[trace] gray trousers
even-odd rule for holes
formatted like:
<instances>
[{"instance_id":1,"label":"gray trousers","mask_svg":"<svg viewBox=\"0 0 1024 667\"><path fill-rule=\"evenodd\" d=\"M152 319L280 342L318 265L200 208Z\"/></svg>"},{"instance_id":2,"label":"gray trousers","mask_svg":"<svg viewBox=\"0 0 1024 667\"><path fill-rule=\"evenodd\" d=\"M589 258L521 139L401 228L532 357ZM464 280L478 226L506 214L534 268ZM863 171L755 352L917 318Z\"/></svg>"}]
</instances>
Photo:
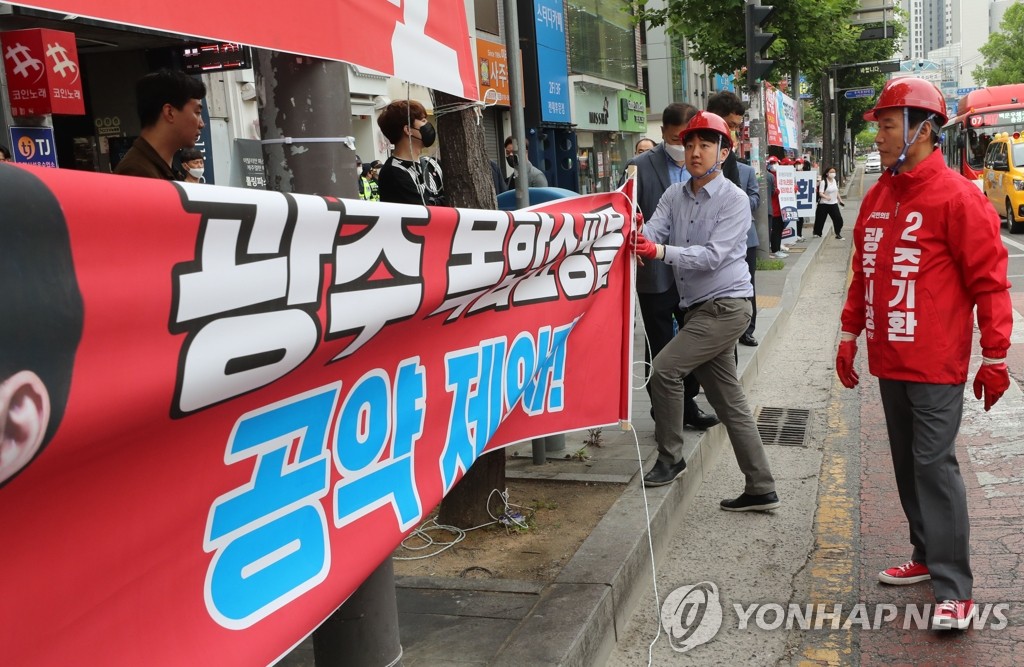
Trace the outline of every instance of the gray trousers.
<instances>
[{"instance_id":1,"label":"gray trousers","mask_svg":"<svg viewBox=\"0 0 1024 667\"><path fill-rule=\"evenodd\" d=\"M926 564L930 572L934 595L938 601L971 599L973 580L969 559L969 521L965 489L956 456L955 443L962 416L964 385L941 385L879 379L879 383L899 497L909 525L914 560Z\"/></svg>"},{"instance_id":2,"label":"gray trousers","mask_svg":"<svg viewBox=\"0 0 1024 667\"><path fill-rule=\"evenodd\" d=\"M676 335L654 359L650 381L652 402L656 423L655 435L659 451L659 460L672 465L683 459L683 378L693 372L703 387L708 400L727 430L738 464L746 479L745 493L758 495L774 491L775 485L763 444L737 374L734 350L736 343L748 326L751 315L751 304L746 298L724 298L707 302L698 308L688 310L684 316L684 324Z\"/></svg>"}]
</instances>

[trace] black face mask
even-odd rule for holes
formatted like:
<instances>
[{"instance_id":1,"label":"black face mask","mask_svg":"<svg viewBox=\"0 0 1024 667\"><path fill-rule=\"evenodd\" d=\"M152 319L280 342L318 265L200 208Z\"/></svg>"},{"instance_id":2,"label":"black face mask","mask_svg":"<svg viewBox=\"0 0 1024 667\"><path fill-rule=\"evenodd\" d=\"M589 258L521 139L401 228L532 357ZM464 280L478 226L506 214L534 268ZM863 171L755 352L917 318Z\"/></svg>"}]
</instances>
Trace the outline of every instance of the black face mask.
<instances>
[{"instance_id":1,"label":"black face mask","mask_svg":"<svg viewBox=\"0 0 1024 667\"><path fill-rule=\"evenodd\" d=\"M428 122L419 128L421 143L424 148L428 148L433 145L436 139L436 129Z\"/></svg>"},{"instance_id":2,"label":"black face mask","mask_svg":"<svg viewBox=\"0 0 1024 667\"><path fill-rule=\"evenodd\" d=\"M519 162L517 154L513 153L505 157L507 163L510 167L514 169L518 167Z\"/></svg>"}]
</instances>

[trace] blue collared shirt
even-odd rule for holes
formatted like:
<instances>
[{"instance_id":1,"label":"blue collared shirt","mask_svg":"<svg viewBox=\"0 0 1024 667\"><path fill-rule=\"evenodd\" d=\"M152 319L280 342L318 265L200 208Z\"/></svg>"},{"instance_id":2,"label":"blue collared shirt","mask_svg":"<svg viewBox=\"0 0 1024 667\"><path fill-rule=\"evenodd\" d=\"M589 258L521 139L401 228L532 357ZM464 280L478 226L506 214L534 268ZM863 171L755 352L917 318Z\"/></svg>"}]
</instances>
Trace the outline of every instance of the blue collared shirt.
<instances>
[{"instance_id":1,"label":"blue collared shirt","mask_svg":"<svg viewBox=\"0 0 1024 667\"><path fill-rule=\"evenodd\" d=\"M644 234L652 241L665 245L665 262L673 267L682 307L717 298L740 298L754 296L746 259L746 241L750 223L750 202L747 194L719 173L695 194L689 183L672 185L664 193L651 220L646 222Z\"/></svg>"},{"instance_id":2,"label":"blue collared shirt","mask_svg":"<svg viewBox=\"0 0 1024 667\"><path fill-rule=\"evenodd\" d=\"M690 175L685 166L679 166L666 150L664 153L666 158L669 177L672 184L681 183L687 183L690 179Z\"/></svg>"}]
</instances>

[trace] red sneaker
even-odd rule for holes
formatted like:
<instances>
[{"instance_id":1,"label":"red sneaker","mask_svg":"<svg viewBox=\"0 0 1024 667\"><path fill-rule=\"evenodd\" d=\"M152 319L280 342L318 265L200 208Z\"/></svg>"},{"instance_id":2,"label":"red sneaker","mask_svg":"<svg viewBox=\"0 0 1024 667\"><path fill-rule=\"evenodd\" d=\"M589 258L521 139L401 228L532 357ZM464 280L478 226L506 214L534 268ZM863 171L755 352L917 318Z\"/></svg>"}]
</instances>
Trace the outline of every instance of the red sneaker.
<instances>
[{"instance_id":1,"label":"red sneaker","mask_svg":"<svg viewBox=\"0 0 1024 667\"><path fill-rule=\"evenodd\" d=\"M927 566L913 560L911 560L903 564L883 570L877 575L880 582L893 585L908 585L931 579Z\"/></svg>"},{"instance_id":2,"label":"red sneaker","mask_svg":"<svg viewBox=\"0 0 1024 667\"><path fill-rule=\"evenodd\" d=\"M932 620L932 629L945 630L953 629L964 630L969 627L975 614L974 600L946 600L936 605Z\"/></svg>"}]
</instances>

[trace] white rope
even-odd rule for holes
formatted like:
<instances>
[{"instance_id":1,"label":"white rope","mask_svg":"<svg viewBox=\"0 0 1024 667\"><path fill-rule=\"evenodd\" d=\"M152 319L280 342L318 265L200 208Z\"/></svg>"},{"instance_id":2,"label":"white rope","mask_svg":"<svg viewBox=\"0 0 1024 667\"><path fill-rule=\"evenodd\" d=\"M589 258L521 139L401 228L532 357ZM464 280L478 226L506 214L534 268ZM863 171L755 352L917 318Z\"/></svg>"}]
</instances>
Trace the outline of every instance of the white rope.
<instances>
[{"instance_id":1,"label":"white rope","mask_svg":"<svg viewBox=\"0 0 1024 667\"><path fill-rule=\"evenodd\" d=\"M642 478L644 474L643 466L644 462L635 427L630 422L630 429L633 434L636 448L639 472L641 479L640 486L644 508L650 559L652 571L652 583L655 601L656 633L648 648L648 667L653 664L653 649L661 635L660 609L661 605L657 582L657 572L649 507L646 488L643 484ZM634 385L632 389L646 387L650 380L653 364L645 360L633 362L634 369L639 364L644 371L642 376L643 382L638 385ZM638 299L634 311L634 321L639 322L642 327L646 352L645 358L651 356L651 348L650 343L639 307ZM633 284L636 285L636 260L632 264L632 272ZM634 237L632 251L635 256L636 245ZM633 371L633 380L637 379L636 370ZM635 225L634 220L629 223Z\"/></svg>"},{"instance_id":2,"label":"white rope","mask_svg":"<svg viewBox=\"0 0 1024 667\"><path fill-rule=\"evenodd\" d=\"M532 516L534 509L508 502L508 490L502 491L493 488L487 499L487 511L492 521L469 528L463 529L454 526L439 524L435 518L428 520L406 537L400 544L400 548L412 552L422 551L434 547L439 547L430 553L416 556L393 556L393 560L419 560L436 556L464 540L468 532L500 523L508 528L515 527L524 530L529 529L528 516L517 510L523 510ZM500 498L504 511L497 515L491 510L491 501L496 493ZM446 532L454 536L450 541L442 541L431 536L431 532ZM413 540L419 540L421 544L413 544Z\"/></svg>"}]
</instances>

